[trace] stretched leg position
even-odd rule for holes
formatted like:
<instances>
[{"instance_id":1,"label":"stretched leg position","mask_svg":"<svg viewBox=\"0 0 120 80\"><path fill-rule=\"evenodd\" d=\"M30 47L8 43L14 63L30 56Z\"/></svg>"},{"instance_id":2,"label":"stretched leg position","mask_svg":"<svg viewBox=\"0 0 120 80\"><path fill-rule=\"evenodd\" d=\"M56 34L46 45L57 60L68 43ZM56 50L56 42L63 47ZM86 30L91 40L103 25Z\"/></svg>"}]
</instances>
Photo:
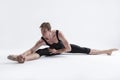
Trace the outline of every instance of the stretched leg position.
<instances>
[{"instance_id":1,"label":"stretched leg position","mask_svg":"<svg viewBox=\"0 0 120 80\"><path fill-rule=\"evenodd\" d=\"M49 48L46 48L42 49L38 49L37 51L33 52L32 52L29 50L22 54L18 55L9 55L7 58L14 61L18 61L18 63L24 63L25 61L29 61L38 59L39 58L43 55L48 56L55 55L57 54L51 54L51 52L49 52Z\"/></svg>"},{"instance_id":2,"label":"stretched leg position","mask_svg":"<svg viewBox=\"0 0 120 80\"><path fill-rule=\"evenodd\" d=\"M85 53L91 55L104 54L111 55L113 51L119 50L117 49L116 49L112 48L114 49L103 50L89 49L91 48L81 47L77 45L71 44L70 45L64 36L61 31L57 30L51 30L51 28L50 23L46 22L45 22L41 24L40 27L40 28L42 35L41 39L37 41L35 45L30 49L22 54L18 55L10 55L9 54L8 59L19 62L20 63L24 63L26 61L34 60L40 58L40 56L44 55L48 56L55 55L59 53L64 53L62 52L71 53ZM37 49L41 46L43 45L47 45L50 46L47 48L41 49ZM50 49L48 48L50 47L51 48ZM57 42L59 43L56 43Z\"/></svg>"},{"instance_id":3,"label":"stretched leg position","mask_svg":"<svg viewBox=\"0 0 120 80\"><path fill-rule=\"evenodd\" d=\"M24 63L26 61L35 60L39 58L40 58L40 53L30 53L32 54L28 53L23 53L25 54L17 55L10 55L9 54L8 59L15 61L18 61L18 63ZM105 54L110 55L111 55L113 51L117 51L119 49L114 48L112 49L105 50L101 50L91 49L89 53L91 55ZM80 48L83 49L87 49L85 48ZM77 53L79 52L75 52L73 53ZM84 53L84 52L83 51L83 53ZM45 55L46 55L46 54L45 53Z\"/></svg>"},{"instance_id":4,"label":"stretched leg position","mask_svg":"<svg viewBox=\"0 0 120 80\"><path fill-rule=\"evenodd\" d=\"M49 52L49 48L45 48L43 49L38 49L37 51L33 52L32 52L29 50L24 53L20 55L10 55L9 54L8 59L15 61L18 61L20 63L24 63L26 61L34 60L40 58L40 56L44 55L48 56L55 55L57 54L51 54L51 52ZM71 47L71 51L67 53L85 53L90 55L94 55L103 54L111 55L113 51L117 51L118 49L115 48L106 50L100 50L92 49L84 47L81 47L77 45L71 44L70 43Z\"/></svg>"},{"instance_id":5,"label":"stretched leg position","mask_svg":"<svg viewBox=\"0 0 120 80\"><path fill-rule=\"evenodd\" d=\"M40 55L36 53L30 53L32 54L28 53L23 53L25 54L17 55L9 55L7 58L11 60L16 61L19 63L24 63L26 61L34 60L40 58Z\"/></svg>"},{"instance_id":6,"label":"stretched leg position","mask_svg":"<svg viewBox=\"0 0 120 80\"><path fill-rule=\"evenodd\" d=\"M119 49L114 48L112 49L105 50L101 50L91 49L91 50L89 54L92 55L104 54L111 55L113 51L117 51Z\"/></svg>"},{"instance_id":7,"label":"stretched leg position","mask_svg":"<svg viewBox=\"0 0 120 80\"><path fill-rule=\"evenodd\" d=\"M90 49L91 48L81 47L77 45L71 44L70 43L72 50L68 53L85 53L91 55L95 55L104 54L111 55L113 51L117 51L118 49L115 48L104 50Z\"/></svg>"}]
</instances>

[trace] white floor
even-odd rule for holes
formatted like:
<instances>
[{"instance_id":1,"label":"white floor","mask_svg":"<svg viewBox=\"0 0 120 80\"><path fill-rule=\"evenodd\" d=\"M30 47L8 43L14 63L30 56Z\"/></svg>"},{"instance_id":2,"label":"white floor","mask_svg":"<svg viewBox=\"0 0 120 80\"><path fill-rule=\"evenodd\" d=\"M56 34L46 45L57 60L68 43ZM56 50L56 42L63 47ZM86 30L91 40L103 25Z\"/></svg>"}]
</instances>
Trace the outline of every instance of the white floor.
<instances>
[{"instance_id":1,"label":"white floor","mask_svg":"<svg viewBox=\"0 0 120 80\"><path fill-rule=\"evenodd\" d=\"M51 57L44 57L44 56L39 59L34 61L26 62L23 64L19 64L15 62L11 61L7 59L6 58L8 54L8 52L6 51L0 51L2 52L0 55L0 80L120 80L120 51L117 51L112 54L112 56L102 55L90 55L80 54L76 54L70 55L72 54L64 55L59 55Z\"/></svg>"}]
</instances>

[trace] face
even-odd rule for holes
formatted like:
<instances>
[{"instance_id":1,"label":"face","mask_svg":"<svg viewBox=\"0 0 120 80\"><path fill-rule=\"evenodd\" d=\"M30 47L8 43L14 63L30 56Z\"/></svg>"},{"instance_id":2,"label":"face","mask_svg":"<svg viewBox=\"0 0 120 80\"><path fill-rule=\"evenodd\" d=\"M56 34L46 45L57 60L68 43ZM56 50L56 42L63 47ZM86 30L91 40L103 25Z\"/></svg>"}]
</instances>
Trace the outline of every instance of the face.
<instances>
[{"instance_id":1,"label":"face","mask_svg":"<svg viewBox=\"0 0 120 80\"><path fill-rule=\"evenodd\" d=\"M49 36L49 30L45 28L41 28L41 32L43 37L46 38L50 37Z\"/></svg>"}]
</instances>

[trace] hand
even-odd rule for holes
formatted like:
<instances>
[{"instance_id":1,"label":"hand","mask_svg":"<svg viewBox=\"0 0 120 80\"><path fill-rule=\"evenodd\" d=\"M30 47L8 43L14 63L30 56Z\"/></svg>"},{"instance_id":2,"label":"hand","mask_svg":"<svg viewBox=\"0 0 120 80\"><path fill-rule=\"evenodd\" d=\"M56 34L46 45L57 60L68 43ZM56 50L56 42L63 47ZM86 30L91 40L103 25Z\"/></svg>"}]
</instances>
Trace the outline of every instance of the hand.
<instances>
[{"instance_id":1,"label":"hand","mask_svg":"<svg viewBox=\"0 0 120 80\"><path fill-rule=\"evenodd\" d=\"M55 49L49 49L49 50L52 54L56 54L57 52L57 50Z\"/></svg>"},{"instance_id":2,"label":"hand","mask_svg":"<svg viewBox=\"0 0 120 80\"><path fill-rule=\"evenodd\" d=\"M18 63L24 63L25 61L25 57L21 55L17 56L17 59Z\"/></svg>"}]
</instances>

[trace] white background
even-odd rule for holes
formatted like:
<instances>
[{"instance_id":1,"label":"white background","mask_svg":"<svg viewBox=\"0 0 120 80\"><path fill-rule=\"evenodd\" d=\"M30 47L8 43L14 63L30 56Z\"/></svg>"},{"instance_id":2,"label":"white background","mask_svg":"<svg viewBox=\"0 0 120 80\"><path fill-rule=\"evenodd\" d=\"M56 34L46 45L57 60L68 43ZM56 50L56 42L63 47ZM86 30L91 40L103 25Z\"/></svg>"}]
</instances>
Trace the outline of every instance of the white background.
<instances>
[{"instance_id":1,"label":"white background","mask_svg":"<svg viewBox=\"0 0 120 80\"><path fill-rule=\"evenodd\" d=\"M69 42L72 43L79 44L77 45L93 48L99 48L103 49L116 47L114 48L120 48L120 1L118 0L1 0L0 3L0 49L10 50L15 49L23 49L25 50L31 48L35 43L39 38L40 40L41 34L39 28L40 24L43 22L50 22L53 29L58 29L62 31Z\"/></svg>"},{"instance_id":2,"label":"white background","mask_svg":"<svg viewBox=\"0 0 120 80\"><path fill-rule=\"evenodd\" d=\"M41 80L96 80L120 80L119 73L120 75L120 62L119 64L120 59L119 56L120 56L119 52L113 53L113 55L111 56L102 55L95 56L85 55L61 55L54 57L44 57L35 61L27 62L24 64L16 64L16 62L9 61L6 57L10 54L13 53L13 54L17 54L21 53L30 48L35 44L37 40L41 38L41 34L39 28L39 27L42 22L50 22L53 29L58 29L62 31L69 42L72 43L79 44L77 45L93 48L102 49L115 48L119 48L120 50L120 0L0 0L0 80Z\"/></svg>"}]
</instances>

